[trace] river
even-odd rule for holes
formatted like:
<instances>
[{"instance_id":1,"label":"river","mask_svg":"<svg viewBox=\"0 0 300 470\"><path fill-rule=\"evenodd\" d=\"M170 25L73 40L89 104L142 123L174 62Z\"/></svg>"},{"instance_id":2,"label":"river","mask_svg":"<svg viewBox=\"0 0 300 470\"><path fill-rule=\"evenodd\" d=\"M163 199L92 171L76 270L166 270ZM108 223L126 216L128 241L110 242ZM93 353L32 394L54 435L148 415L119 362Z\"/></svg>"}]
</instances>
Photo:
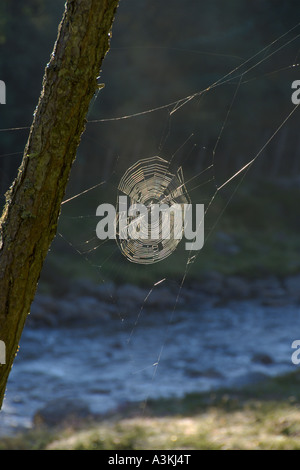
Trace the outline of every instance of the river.
<instances>
[{"instance_id":1,"label":"river","mask_svg":"<svg viewBox=\"0 0 300 470\"><path fill-rule=\"evenodd\" d=\"M58 400L68 398L85 401L93 413L105 413L129 402L161 397L181 396L189 392L205 391L223 386L239 386L267 376L272 376L293 370L298 367L291 362L291 344L296 339L300 339L300 309L299 305L263 306L257 301L246 300L213 307L201 306L187 311L181 307L176 312L143 312L137 317L108 319L97 324L86 326L52 328L44 327L33 328L29 326L24 329L19 351L10 375L3 407L0 416L0 434L9 434L20 428L30 428L35 412L54 399Z\"/></svg>"}]
</instances>

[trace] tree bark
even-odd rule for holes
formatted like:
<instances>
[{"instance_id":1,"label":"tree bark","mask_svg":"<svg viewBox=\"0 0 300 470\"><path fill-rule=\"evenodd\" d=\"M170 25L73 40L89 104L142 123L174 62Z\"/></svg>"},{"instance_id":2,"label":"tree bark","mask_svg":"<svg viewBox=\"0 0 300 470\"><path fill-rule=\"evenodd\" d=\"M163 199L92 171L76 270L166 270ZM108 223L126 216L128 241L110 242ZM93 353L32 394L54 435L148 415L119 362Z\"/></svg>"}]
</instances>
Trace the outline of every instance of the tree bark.
<instances>
[{"instance_id":1,"label":"tree bark","mask_svg":"<svg viewBox=\"0 0 300 470\"><path fill-rule=\"evenodd\" d=\"M102 62L108 50L112 26L119 0L68 0L62 20L59 26L57 39L49 62L45 70L40 98L36 109L22 161L16 178L6 195L6 203L0 221L0 340L6 344L6 365L0 365L0 408L1 408L8 378L18 347L23 328L34 297L43 263L56 232L61 203L69 177L70 170L85 126L89 104L97 88L97 80Z\"/></svg>"}]
</instances>

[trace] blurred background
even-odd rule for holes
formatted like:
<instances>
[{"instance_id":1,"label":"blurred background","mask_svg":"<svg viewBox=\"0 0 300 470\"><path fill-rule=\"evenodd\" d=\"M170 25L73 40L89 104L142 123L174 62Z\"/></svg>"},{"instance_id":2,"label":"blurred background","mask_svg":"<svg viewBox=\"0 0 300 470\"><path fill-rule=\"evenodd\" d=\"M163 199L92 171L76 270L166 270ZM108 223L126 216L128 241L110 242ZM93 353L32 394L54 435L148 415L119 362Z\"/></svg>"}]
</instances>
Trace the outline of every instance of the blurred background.
<instances>
[{"instance_id":1,"label":"blurred background","mask_svg":"<svg viewBox=\"0 0 300 470\"><path fill-rule=\"evenodd\" d=\"M212 239L212 229L221 213L218 228L229 231L251 250L251 257L243 249L231 264L233 270L263 273L275 264L278 271L300 268L297 258L290 259L289 248L294 249L298 237L290 236L290 230L298 230L297 199L300 167L299 160L300 139L297 124L297 112L281 127L285 119L293 109L291 83L298 79L299 43L295 2L289 1L228 2L214 1L204 7L200 2L190 0L185 8L180 1L163 4L139 0L120 5L114 27L111 49L104 62L99 81L106 85L95 97L90 109L88 125L80 146L70 179L66 199L104 181L103 185L63 206L62 216L90 215L95 213L97 205L104 201L115 203L117 183L126 169L141 158L157 155L173 162L172 168L175 172L181 164L187 183L193 202L204 202L208 205L216 189L254 158L258 156L241 184L238 177L221 190L207 214L206 227ZM2 129L24 127L19 130L1 132L0 191L2 200L17 171L41 88L44 69L49 60L64 7L64 1L45 2L36 0L23 3L1 2L1 50L0 73L7 86L7 104L1 107L1 125ZM95 228L96 219L85 220L80 228L80 221L61 217L62 232L71 243L83 242L93 237L88 234ZM228 269L229 264L210 253L206 249L201 253L202 265L192 268L196 276L204 269ZM59 239L55 247L60 253L59 260L68 253L68 245ZM72 260L63 267L71 275L78 266L72 254ZM103 267L106 276L116 275L113 258L110 264ZM266 245L271 255L262 257L258 241ZM56 260L50 256L47 265L54 266ZM134 280L142 280L147 274L139 273ZM112 246L105 244L105 255ZM138 116L125 119L113 119L134 115ZM180 102L195 94L194 99ZM89 221L88 233L83 232ZM96 259L102 256L99 248Z\"/></svg>"},{"instance_id":2,"label":"blurred background","mask_svg":"<svg viewBox=\"0 0 300 470\"><path fill-rule=\"evenodd\" d=\"M299 80L300 42L299 5L291 0L228 1L132 0L121 1L114 24L110 50L103 63L99 81L106 85L94 96L62 208L58 230L42 272L37 294L10 381L2 416L2 434L41 422L49 424L54 413L57 424L67 417L57 404L79 417L88 407L93 415L128 409L129 403L186 396L192 393L205 393L227 387L238 391L241 386L257 384L297 369L291 360L291 342L299 336L300 262L299 216L300 174L299 112L291 101L293 81ZM204 249L191 255L184 250L184 242L167 260L148 266L128 263L113 240L101 244L96 237L96 207L103 202L115 204L119 180L127 169L140 159L155 155L170 161L173 173L182 166L187 191L193 203L204 203L206 211ZM1 105L0 134L0 199L3 206L4 195L17 173L40 91L45 67L48 63L64 8L63 0L3 1L0 6L0 79L6 83L6 105ZM84 405L74 408L74 399Z\"/></svg>"}]
</instances>

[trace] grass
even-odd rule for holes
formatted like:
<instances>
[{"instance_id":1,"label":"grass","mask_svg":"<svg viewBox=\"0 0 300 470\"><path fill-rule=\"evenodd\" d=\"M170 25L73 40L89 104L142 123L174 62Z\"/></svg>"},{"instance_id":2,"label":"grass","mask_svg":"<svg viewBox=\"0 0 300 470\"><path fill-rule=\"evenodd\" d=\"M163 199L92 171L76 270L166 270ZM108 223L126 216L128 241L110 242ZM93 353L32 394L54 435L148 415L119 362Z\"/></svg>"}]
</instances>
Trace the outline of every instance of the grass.
<instances>
[{"instance_id":1,"label":"grass","mask_svg":"<svg viewBox=\"0 0 300 470\"><path fill-rule=\"evenodd\" d=\"M191 394L181 398L149 400L145 409L143 404L134 404L121 414L113 415L97 422L84 423L52 430L40 428L12 437L3 438L0 443L0 450L8 449L63 450L168 450L176 449L183 450L300 450L300 371L298 371L277 378L269 379L259 384L236 390L220 390L213 393Z\"/></svg>"},{"instance_id":2,"label":"grass","mask_svg":"<svg viewBox=\"0 0 300 470\"><path fill-rule=\"evenodd\" d=\"M201 281L207 271L217 271L227 275L242 275L248 277L262 277L269 275L285 276L300 271L300 260L298 256L300 249L300 238L298 234L300 229L299 207L298 203L300 190L296 188L286 188L274 183L258 181L256 185L243 185L228 204L233 189L219 195L213 201L206 215L205 222L206 241L203 249L196 253L196 260L188 266L188 280ZM63 206L59 227L59 233L51 248L43 270L41 281L52 285L59 279L89 278L94 281L112 280L118 283L128 282L134 284L149 285L164 277L180 282L187 264L188 254L184 247L184 239L179 245L176 252L161 262L147 266L130 263L124 258L113 239L101 244L95 236L95 230L98 219L94 215L97 204L103 200L114 203L112 196L98 195L97 202L88 194L74 201L75 206ZM205 195L195 191L193 195L193 203L202 203ZM230 240L225 243L220 234L225 236ZM233 245L234 252L227 248Z\"/></svg>"}]
</instances>

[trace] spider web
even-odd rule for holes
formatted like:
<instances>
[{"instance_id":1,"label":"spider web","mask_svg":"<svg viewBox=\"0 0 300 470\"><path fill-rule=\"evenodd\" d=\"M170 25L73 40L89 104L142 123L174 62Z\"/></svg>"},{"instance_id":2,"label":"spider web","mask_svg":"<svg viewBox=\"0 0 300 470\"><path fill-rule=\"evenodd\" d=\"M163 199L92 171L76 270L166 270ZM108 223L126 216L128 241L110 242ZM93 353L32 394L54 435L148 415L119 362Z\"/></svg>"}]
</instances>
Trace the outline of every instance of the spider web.
<instances>
[{"instance_id":1,"label":"spider web","mask_svg":"<svg viewBox=\"0 0 300 470\"><path fill-rule=\"evenodd\" d=\"M261 82L273 80L298 68L298 53L287 63L283 59L284 53L300 41L299 23L250 57L198 90L166 103L139 111L132 111L112 117L94 117L98 95L101 109L101 95L105 95L105 88L98 92L91 107L86 129L71 178L82 170L82 159L81 148L88 148L89 143L99 146L99 168L89 167L89 155L84 155L84 167L95 179L92 184L72 194L68 194L63 202L57 236L51 251L68 249L71 256L78 257L100 284L107 287L111 303L118 305L117 322L125 326L127 345L129 349L133 341L139 341L139 331L146 327L150 315L148 309L153 297L168 288L173 294L173 305L165 309L157 303L155 308L160 314L157 327L158 335L156 345L149 352L147 343L143 346L138 357L135 352L131 357L133 375L139 374L148 383L158 380L157 373L173 333L173 327L178 308L183 309L180 301L182 291L195 271L201 268L202 251L186 251L182 240L171 256L153 266L133 264L124 258L114 240L100 241L95 234L97 220L96 207L103 202L115 204L119 182L128 168L141 160L157 156L168 162L170 172L175 173L182 167L185 186L193 204L205 204L205 247L233 198L238 197L238 191L251 169L264 158L266 149L274 142L281 131L297 118L299 105L293 105L289 99L291 79L286 81L287 96L285 109L276 110L276 99L274 99L274 116L265 133L255 134L265 124L259 117L264 108L260 91ZM125 284L131 285L138 279L144 295L136 299L134 309L126 307L126 288L123 292L124 306L112 285ZM250 136L244 142L236 141L235 131L237 120L244 120L244 134ZM101 159L107 152L109 164L105 166L104 177ZM1 129L1 132L17 132L28 128ZM106 136L107 128L116 140L111 143ZM249 108L249 92L252 96L253 109ZM215 54L209 54L211 61L218 60ZM114 59L114 52L112 48L110 61ZM151 127L151 139L146 133ZM174 264L180 266L174 274ZM144 404L149 399L146 390ZM272 161L265 164L271 169ZM230 60L226 57L226 69ZM232 143L231 148L223 141Z\"/></svg>"},{"instance_id":2,"label":"spider web","mask_svg":"<svg viewBox=\"0 0 300 470\"><path fill-rule=\"evenodd\" d=\"M242 117L235 113L236 104L249 90L249 85L264 80L268 80L271 75L296 66L295 62L280 68L274 67L272 59L299 38L299 24L292 29L209 85L201 90L172 102L151 109L115 117L88 120L88 127L100 126L99 133L102 126L112 125L116 136L136 135L134 130L140 120L144 122L143 131L149 122L157 121L157 137L152 152L148 149L141 153L136 152L132 148L132 155L128 156L121 148L117 157L115 167L107 179L98 184L117 190L118 183L126 166L123 161L129 166L144 158L150 158L156 155L169 161L169 169L175 171L181 166L187 173L184 182L193 203L203 203L205 207L205 244L207 242L233 197L237 195L238 190L249 171L280 132L296 115L298 106L289 104L285 115L277 115L270 127L263 141L256 140L254 135L254 144L250 150L243 148L245 156L229 166L228 175L224 169L224 153L221 149L224 134L234 132L235 120ZM185 252L182 246L171 255L176 264L176 257L181 264L182 273L180 277L168 273L168 261L159 263L157 274L150 271L156 279L147 281L146 275L143 284L147 291L144 298L136 308L136 312L119 311L120 319L129 323L128 345L133 340L139 328L143 329L148 314L147 308L153 294L166 285L172 288L174 299L173 307L166 312L161 308L157 307L166 318L157 328L162 331L157 351L151 351L152 361L146 353L144 359L133 357L133 374L142 373L146 370L150 370L153 381L163 357L163 353L172 335L172 326L183 287L188 280L189 272L196 263L201 264L201 251ZM84 237L79 244L65 237L62 230L58 235L66 240L77 252L99 272L99 282L106 282L105 267L108 263L116 269L122 269L124 279L133 277L141 280L147 271L147 265L135 266L122 260L122 256L113 240L101 242L94 237ZM215 92L219 98L222 105L210 123L211 141L208 145L201 127L203 120L198 117L210 107L210 98ZM63 203L62 218L72 216L64 215L64 208L79 198L85 197L87 189L66 199ZM85 224L87 218L95 219L95 215L74 215L75 222ZM195 159L198 163L198 171L189 174L189 165L195 167ZM248 130L247 115L248 111L244 109L245 128ZM176 134L179 129L185 129L179 139ZM99 188L97 184L89 189L96 192ZM219 202L214 206L220 196L222 200L221 210ZM114 273L110 273L109 279L114 279ZM211 105L215 106L214 96ZM97 202L102 202L101 195Z\"/></svg>"}]
</instances>

